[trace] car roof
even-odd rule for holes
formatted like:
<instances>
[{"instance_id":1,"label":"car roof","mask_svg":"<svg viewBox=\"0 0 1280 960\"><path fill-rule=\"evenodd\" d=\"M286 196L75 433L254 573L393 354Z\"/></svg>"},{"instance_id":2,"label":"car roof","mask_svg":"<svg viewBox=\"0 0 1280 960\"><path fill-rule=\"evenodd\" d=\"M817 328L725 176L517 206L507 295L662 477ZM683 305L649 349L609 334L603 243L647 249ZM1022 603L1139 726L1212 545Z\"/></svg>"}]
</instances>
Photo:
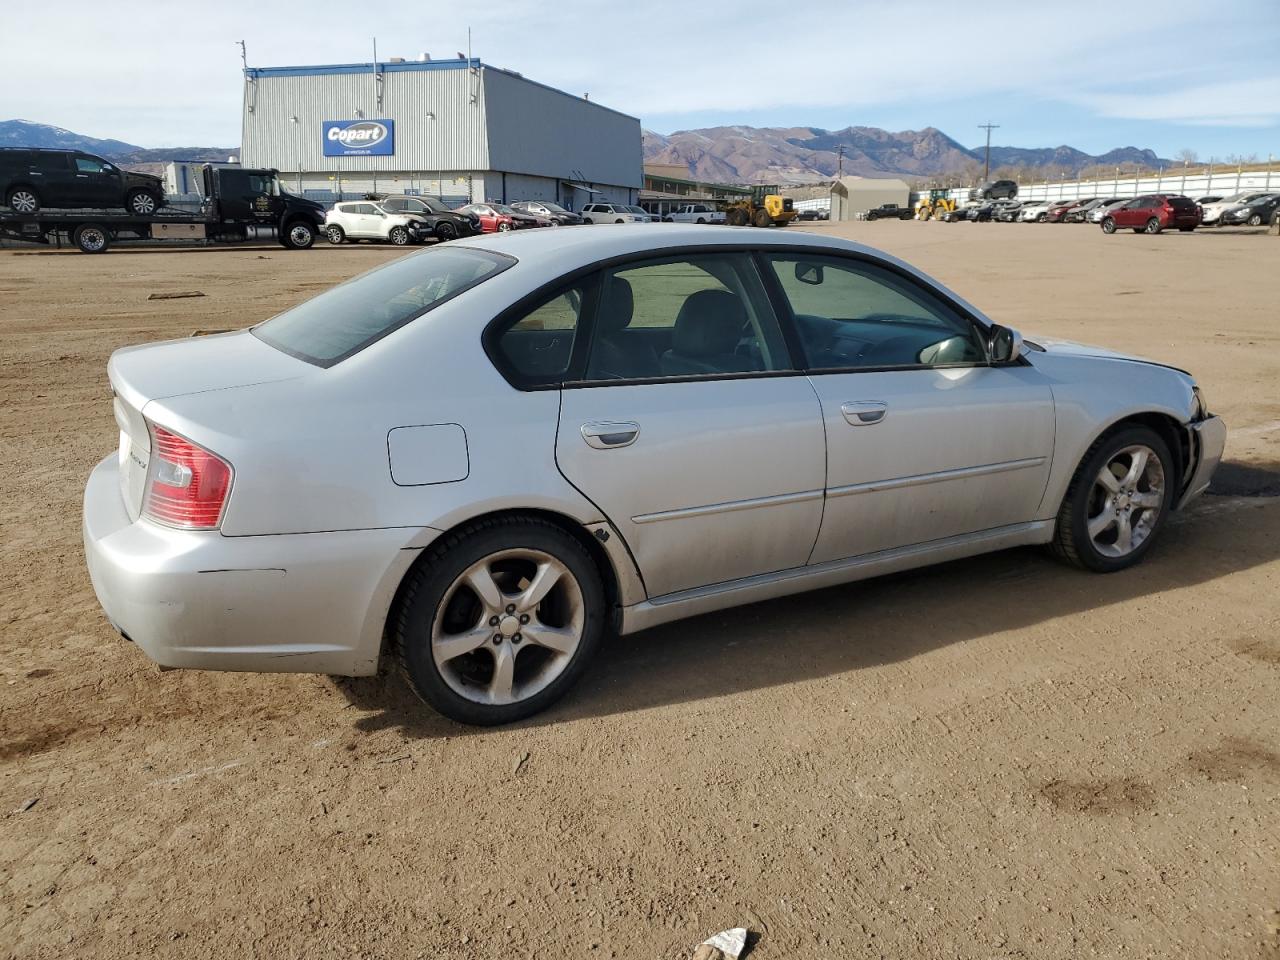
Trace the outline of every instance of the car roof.
<instances>
[{"instance_id":1,"label":"car roof","mask_svg":"<svg viewBox=\"0 0 1280 960\"><path fill-rule=\"evenodd\" d=\"M591 226L569 230L525 230L481 235L450 241L449 248L470 247L510 256L518 261L516 269L544 272L548 279L615 258L647 254L661 257L665 252L700 248L699 252L715 252L716 248L762 250L808 249L821 252L860 254L889 263L933 286L943 286L938 281L888 253L861 243L804 231L669 223L638 227ZM982 311L948 289L948 295L986 323L991 322Z\"/></svg>"}]
</instances>

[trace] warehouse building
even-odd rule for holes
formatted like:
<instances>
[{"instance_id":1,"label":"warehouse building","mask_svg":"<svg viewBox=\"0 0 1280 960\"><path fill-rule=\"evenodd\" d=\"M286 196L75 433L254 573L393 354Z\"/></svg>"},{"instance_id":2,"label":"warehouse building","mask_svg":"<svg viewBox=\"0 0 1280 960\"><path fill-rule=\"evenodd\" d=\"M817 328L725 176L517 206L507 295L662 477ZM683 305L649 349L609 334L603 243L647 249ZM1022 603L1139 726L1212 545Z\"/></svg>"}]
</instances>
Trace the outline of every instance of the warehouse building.
<instances>
[{"instance_id":1,"label":"warehouse building","mask_svg":"<svg viewBox=\"0 0 1280 960\"><path fill-rule=\"evenodd\" d=\"M455 204L476 201L550 200L574 210L593 200L635 203L642 184L641 126L636 118L470 58L434 60L420 60L320 66L247 68L245 72L241 160L245 166L278 168L284 187L325 202L372 192L430 194Z\"/></svg>"},{"instance_id":2,"label":"warehouse building","mask_svg":"<svg viewBox=\"0 0 1280 960\"><path fill-rule=\"evenodd\" d=\"M899 179L847 176L837 180L831 185L829 207L831 220L853 220L873 209L888 203L894 203L901 207L909 207L911 190L908 184Z\"/></svg>"}]
</instances>

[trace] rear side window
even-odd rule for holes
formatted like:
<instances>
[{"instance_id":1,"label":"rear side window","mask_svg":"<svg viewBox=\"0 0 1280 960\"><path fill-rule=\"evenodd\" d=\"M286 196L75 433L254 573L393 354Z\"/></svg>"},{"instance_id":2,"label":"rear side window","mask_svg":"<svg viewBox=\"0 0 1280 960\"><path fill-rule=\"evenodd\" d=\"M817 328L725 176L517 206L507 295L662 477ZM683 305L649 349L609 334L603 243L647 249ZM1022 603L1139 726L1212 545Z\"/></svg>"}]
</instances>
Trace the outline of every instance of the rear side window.
<instances>
[{"instance_id":1,"label":"rear side window","mask_svg":"<svg viewBox=\"0 0 1280 960\"><path fill-rule=\"evenodd\" d=\"M588 294L588 284L583 282L556 293L542 302L506 329L495 341L504 365L523 386L529 386L561 382L569 369L584 302Z\"/></svg>"},{"instance_id":2,"label":"rear side window","mask_svg":"<svg viewBox=\"0 0 1280 960\"><path fill-rule=\"evenodd\" d=\"M251 329L253 334L268 344L298 358L323 367L333 366L443 303L515 264L515 259L494 253L451 246L433 249L398 260L346 282Z\"/></svg>"}]
</instances>

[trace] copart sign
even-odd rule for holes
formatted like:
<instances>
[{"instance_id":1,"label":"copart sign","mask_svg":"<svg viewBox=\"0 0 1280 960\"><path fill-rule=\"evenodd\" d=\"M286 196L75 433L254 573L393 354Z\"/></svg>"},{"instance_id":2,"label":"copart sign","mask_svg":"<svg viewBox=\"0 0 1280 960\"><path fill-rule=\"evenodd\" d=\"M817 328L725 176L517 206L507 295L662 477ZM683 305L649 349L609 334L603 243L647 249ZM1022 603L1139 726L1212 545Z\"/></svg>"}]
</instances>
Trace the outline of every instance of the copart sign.
<instances>
[{"instance_id":1,"label":"copart sign","mask_svg":"<svg viewBox=\"0 0 1280 960\"><path fill-rule=\"evenodd\" d=\"M394 120L350 120L346 121L323 121L323 156L389 156L394 154Z\"/></svg>"}]
</instances>

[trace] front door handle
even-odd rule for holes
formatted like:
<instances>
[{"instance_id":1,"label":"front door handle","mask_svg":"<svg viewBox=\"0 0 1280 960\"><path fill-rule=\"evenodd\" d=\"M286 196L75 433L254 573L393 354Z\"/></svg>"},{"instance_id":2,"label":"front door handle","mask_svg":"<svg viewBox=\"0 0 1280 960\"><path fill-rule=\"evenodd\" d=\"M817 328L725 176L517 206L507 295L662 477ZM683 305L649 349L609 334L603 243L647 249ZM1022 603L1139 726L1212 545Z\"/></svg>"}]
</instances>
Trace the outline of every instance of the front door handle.
<instances>
[{"instance_id":1,"label":"front door handle","mask_svg":"<svg viewBox=\"0 0 1280 960\"><path fill-rule=\"evenodd\" d=\"M640 425L634 422L593 422L584 423L581 427L581 434L588 445L598 449L609 449L629 446L635 442L640 432Z\"/></svg>"},{"instance_id":2,"label":"front door handle","mask_svg":"<svg viewBox=\"0 0 1280 960\"><path fill-rule=\"evenodd\" d=\"M858 426L878 424L884 420L887 414L887 404L879 401L852 401L842 404L841 411L847 422L851 425Z\"/></svg>"}]
</instances>

